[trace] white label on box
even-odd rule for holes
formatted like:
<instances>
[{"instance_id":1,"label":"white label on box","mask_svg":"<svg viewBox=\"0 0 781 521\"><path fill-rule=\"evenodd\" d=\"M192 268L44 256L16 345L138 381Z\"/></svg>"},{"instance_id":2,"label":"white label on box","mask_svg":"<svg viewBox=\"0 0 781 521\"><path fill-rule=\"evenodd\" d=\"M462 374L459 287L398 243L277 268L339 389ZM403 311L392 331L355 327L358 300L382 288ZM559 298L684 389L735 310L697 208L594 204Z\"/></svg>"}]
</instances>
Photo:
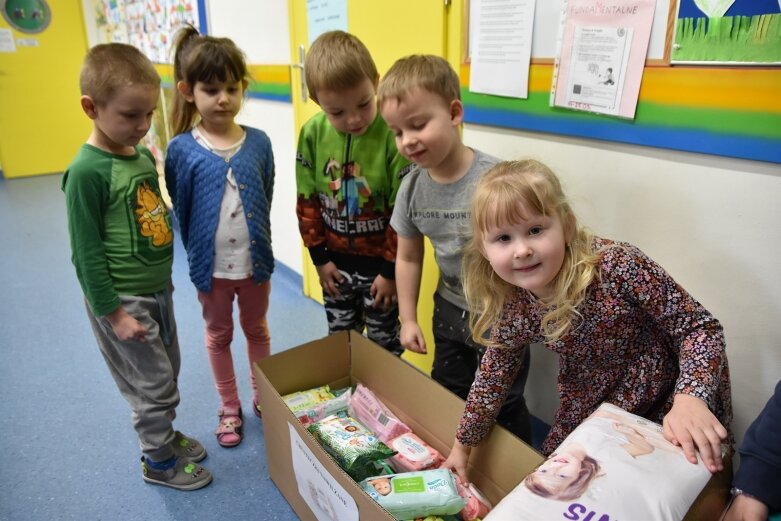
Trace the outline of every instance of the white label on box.
<instances>
[{"instance_id":1,"label":"white label on box","mask_svg":"<svg viewBox=\"0 0 781 521\"><path fill-rule=\"evenodd\" d=\"M298 487L298 491L319 521L359 521L359 513L355 502L348 492L336 482L332 475L322 464L311 451L297 432L292 424L288 423L290 435L292 464Z\"/></svg>"}]
</instances>

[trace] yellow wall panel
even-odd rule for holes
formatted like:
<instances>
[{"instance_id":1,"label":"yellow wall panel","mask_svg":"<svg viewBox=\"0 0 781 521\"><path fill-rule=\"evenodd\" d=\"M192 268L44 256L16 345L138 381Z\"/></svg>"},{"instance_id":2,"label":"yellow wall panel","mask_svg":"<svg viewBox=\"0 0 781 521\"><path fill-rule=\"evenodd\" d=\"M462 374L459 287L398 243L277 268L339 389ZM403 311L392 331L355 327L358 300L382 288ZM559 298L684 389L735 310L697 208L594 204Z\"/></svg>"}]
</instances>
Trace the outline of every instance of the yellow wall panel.
<instances>
[{"instance_id":1,"label":"yellow wall panel","mask_svg":"<svg viewBox=\"0 0 781 521\"><path fill-rule=\"evenodd\" d=\"M0 162L4 176L8 178L62 172L88 136L92 125L80 108L78 78L82 60L88 48L80 1L49 2L51 10L51 23L40 33L29 34L11 29L16 45L16 52L0 52ZM9 29L8 23L0 17L0 28Z\"/></svg>"}]
</instances>

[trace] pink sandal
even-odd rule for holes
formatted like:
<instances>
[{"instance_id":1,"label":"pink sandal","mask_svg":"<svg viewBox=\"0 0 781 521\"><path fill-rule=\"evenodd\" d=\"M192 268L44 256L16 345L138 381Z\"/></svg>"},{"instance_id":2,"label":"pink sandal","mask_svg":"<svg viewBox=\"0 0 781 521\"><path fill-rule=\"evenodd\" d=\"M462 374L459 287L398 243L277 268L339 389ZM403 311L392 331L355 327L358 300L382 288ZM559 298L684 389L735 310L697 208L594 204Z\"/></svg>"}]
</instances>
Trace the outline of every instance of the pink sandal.
<instances>
[{"instance_id":1,"label":"pink sandal","mask_svg":"<svg viewBox=\"0 0 781 521\"><path fill-rule=\"evenodd\" d=\"M234 447L240 444L243 438L242 431L242 413L240 407L237 411L237 414L232 414L234 411L222 409L218 409L218 415L220 422L215 432L219 444L225 448Z\"/></svg>"}]
</instances>

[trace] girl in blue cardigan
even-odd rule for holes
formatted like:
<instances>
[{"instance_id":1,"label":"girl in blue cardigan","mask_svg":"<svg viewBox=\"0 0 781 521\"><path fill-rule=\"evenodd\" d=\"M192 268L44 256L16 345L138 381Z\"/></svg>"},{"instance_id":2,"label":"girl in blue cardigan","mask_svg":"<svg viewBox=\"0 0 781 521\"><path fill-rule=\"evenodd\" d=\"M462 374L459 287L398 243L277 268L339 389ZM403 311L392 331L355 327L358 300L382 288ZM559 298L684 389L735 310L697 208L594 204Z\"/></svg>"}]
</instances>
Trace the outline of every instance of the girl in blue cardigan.
<instances>
[{"instance_id":1,"label":"girl in blue cardigan","mask_svg":"<svg viewBox=\"0 0 781 521\"><path fill-rule=\"evenodd\" d=\"M219 444L224 447L234 447L242 441L242 413L231 353L233 330L233 299L237 300L240 325L246 336L250 366L270 353L270 337L266 319L270 292L270 279L274 266L269 218L274 180L274 164L270 140L263 131L237 124L235 118L240 109L249 78L243 52L229 39L200 35L194 27L187 26L178 33L175 43L174 75L176 91L171 117L174 137L168 145L165 167L166 182L180 228L180 235L188 256L190 277L197 289L206 326L205 342L221 403L216 434ZM253 411L260 418L257 385L250 371L253 393Z\"/></svg>"}]
</instances>

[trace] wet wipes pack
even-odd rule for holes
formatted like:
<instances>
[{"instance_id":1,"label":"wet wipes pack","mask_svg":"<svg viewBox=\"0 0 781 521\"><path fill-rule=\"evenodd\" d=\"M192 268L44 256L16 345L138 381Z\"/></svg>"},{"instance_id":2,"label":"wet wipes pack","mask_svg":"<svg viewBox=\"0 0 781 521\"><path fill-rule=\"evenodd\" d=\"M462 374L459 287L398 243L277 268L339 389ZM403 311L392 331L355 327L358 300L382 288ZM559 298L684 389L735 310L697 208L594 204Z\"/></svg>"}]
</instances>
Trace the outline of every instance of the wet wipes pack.
<instances>
[{"instance_id":1,"label":"wet wipes pack","mask_svg":"<svg viewBox=\"0 0 781 521\"><path fill-rule=\"evenodd\" d=\"M352 417L346 416L331 415L309 426L308 429L323 447L351 477L357 481L379 473L375 462L394 456L395 452L388 447L363 425Z\"/></svg>"},{"instance_id":2,"label":"wet wipes pack","mask_svg":"<svg viewBox=\"0 0 781 521\"><path fill-rule=\"evenodd\" d=\"M370 389L359 383L352 394L349 405L349 413L377 435L379 439L386 443L395 438L405 433L411 432L410 428L394 415L376 396Z\"/></svg>"},{"instance_id":3,"label":"wet wipes pack","mask_svg":"<svg viewBox=\"0 0 781 521\"><path fill-rule=\"evenodd\" d=\"M390 459L390 465L398 472L419 471L437 467L445 461L441 454L412 432L401 435L393 439L388 442L389 447L398 453Z\"/></svg>"},{"instance_id":4,"label":"wet wipes pack","mask_svg":"<svg viewBox=\"0 0 781 521\"><path fill-rule=\"evenodd\" d=\"M331 391L329 386L325 385L303 391L299 391L285 395L281 398L293 413L310 408L316 405L335 398L335 396Z\"/></svg>"},{"instance_id":5,"label":"wet wipes pack","mask_svg":"<svg viewBox=\"0 0 781 521\"><path fill-rule=\"evenodd\" d=\"M454 475L448 469L435 469L424 471L378 476L365 479L359 485L377 502L397 519L403 520L429 516L455 515L465 507L466 500L459 495Z\"/></svg>"}]
</instances>

